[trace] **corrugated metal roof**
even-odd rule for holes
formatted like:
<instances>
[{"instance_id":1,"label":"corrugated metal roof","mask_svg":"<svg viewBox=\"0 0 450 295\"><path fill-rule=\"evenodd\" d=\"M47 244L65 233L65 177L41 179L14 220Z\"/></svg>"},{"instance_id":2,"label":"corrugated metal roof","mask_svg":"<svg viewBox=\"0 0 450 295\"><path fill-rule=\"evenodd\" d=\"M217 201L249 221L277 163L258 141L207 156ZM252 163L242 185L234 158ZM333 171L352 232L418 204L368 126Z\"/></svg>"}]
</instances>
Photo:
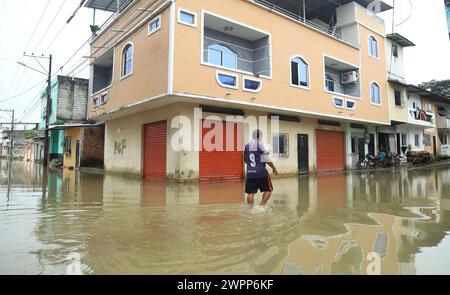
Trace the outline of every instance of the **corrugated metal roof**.
<instances>
[{"instance_id":1,"label":"corrugated metal roof","mask_svg":"<svg viewBox=\"0 0 450 295\"><path fill-rule=\"evenodd\" d=\"M86 4L83 6L85 7L102 10L106 11L115 12L120 8L123 9L128 5L134 0L87 0Z\"/></svg>"}]
</instances>

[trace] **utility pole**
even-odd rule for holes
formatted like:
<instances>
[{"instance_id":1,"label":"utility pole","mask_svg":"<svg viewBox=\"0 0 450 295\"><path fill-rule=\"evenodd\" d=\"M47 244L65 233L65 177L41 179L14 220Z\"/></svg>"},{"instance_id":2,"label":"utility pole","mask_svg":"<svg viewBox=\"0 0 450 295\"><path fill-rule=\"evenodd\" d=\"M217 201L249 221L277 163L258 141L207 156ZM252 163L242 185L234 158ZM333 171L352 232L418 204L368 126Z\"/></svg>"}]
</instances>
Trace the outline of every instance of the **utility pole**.
<instances>
[{"instance_id":1,"label":"utility pole","mask_svg":"<svg viewBox=\"0 0 450 295\"><path fill-rule=\"evenodd\" d=\"M10 154L9 152L10 156L9 154L11 161L13 158L13 151L14 145L13 140L14 142L14 108L12 111L11 132L10 147Z\"/></svg>"},{"instance_id":2,"label":"utility pole","mask_svg":"<svg viewBox=\"0 0 450 295\"><path fill-rule=\"evenodd\" d=\"M46 103L45 124L45 130L44 153L43 166L45 169L48 165L49 147L49 119L51 108L51 93L52 87L51 83L52 69L52 57L51 53L48 57L44 56L28 55L24 53L24 56L33 57L39 64L43 70L47 72L47 73L35 69L23 63L19 62L17 63L40 73L48 76L47 81L47 96ZM38 58L45 58L49 60L48 70L45 69L38 60Z\"/></svg>"},{"instance_id":3,"label":"utility pole","mask_svg":"<svg viewBox=\"0 0 450 295\"><path fill-rule=\"evenodd\" d=\"M46 109L45 120L45 133L44 150L44 154L43 165L45 169L48 165L49 147L49 119L51 107L51 94L52 88L51 83L52 61L52 56L50 53L49 60L48 80L47 93Z\"/></svg>"}]
</instances>

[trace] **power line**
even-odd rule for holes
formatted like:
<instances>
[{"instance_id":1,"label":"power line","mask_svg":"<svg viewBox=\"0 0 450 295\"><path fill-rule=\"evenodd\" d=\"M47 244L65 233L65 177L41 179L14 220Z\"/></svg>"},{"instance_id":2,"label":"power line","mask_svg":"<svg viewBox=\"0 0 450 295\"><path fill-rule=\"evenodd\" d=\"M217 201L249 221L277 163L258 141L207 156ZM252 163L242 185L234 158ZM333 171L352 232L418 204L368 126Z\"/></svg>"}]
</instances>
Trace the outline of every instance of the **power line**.
<instances>
[{"instance_id":1,"label":"power line","mask_svg":"<svg viewBox=\"0 0 450 295\"><path fill-rule=\"evenodd\" d=\"M46 81L46 79L43 80L39 82L39 83L28 89L20 93L15 95L8 98L7 98L0 100L0 102L4 102L15 98L20 96L30 91L38 86L42 83Z\"/></svg>"},{"instance_id":2,"label":"power line","mask_svg":"<svg viewBox=\"0 0 450 295\"><path fill-rule=\"evenodd\" d=\"M48 0L46 5L43 11L37 24L34 28L33 32L30 39L29 40L25 48L25 50L26 52L28 48L36 32L36 31L40 24L50 3L50 0Z\"/></svg>"},{"instance_id":3,"label":"power line","mask_svg":"<svg viewBox=\"0 0 450 295\"><path fill-rule=\"evenodd\" d=\"M395 24L395 26L399 26L407 22L410 18L412 14L413 6L412 2L410 1L412 0L409 0L410 8L409 14L407 18L403 21L398 24Z\"/></svg>"},{"instance_id":4,"label":"power line","mask_svg":"<svg viewBox=\"0 0 450 295\"><path fill-rule=\"evenodd\" d=\"M36 51L50 29L52 25L62 9L67 0L64 0L52 20L47 27L44 33L39 41L35 47L34 53Z\"/></svg>"}]
</instances>

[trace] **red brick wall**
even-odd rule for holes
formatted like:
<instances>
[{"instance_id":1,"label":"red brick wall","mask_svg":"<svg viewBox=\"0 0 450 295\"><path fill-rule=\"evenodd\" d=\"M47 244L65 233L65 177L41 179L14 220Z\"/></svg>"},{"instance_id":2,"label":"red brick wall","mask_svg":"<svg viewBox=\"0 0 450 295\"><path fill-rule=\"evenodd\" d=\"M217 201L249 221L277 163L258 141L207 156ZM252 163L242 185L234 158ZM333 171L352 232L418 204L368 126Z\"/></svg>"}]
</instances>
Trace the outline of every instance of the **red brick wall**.
<instances>
[{"instance_id":1,"label":"red brick wall","mask_svg":"<svg viewBox=\"0 0 450 295\"><path fill-rule=\"evenodd\" d=\"M83 131L83 147L81 161L81 167L103 167L104 153L104 130L105 132L104 125L98 127L84 128Z\"/></svg>"}]
</instances>

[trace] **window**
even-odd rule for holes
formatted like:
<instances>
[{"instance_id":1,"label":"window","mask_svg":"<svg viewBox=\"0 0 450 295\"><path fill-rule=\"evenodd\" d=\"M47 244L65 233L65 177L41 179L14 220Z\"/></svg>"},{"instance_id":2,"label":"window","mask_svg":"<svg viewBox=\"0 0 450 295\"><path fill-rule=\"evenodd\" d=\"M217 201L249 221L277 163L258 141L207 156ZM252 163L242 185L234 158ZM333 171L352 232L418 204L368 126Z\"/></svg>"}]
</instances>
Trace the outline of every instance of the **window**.
<instances>
[{"instance_id":1,"label":"window","mask_svg":"<svg viewBox=\"0 0 450 295\"><path fill-rule=\"evenodd\" d=\"M237 67L237 54L227 47L223 45L217 44L215 44L208 47L208 63L224 67L231 69L236 69Z\"/></svg>"},{"instance_id":2,"label":"window","mask_svg":"<svg viewBox=\"0 0 450 295\"><path fill-rule=\"evenodd\" d=\"M335 81L331 76L327 74L325 78L325 86L327 91L334 92L335 90Z\"/></svg>"},{"instance_id":3,"label":"window","mask_svg":"<svg viewBox=\"0 0 450 295\"><path fill-rule=\"evenodd\" d=\"M93 98L93 102L95 108L96 107L100 105L100 101L99 96L97 96Z\"/></svg>"},{"instance_id":4,"label":"window","mask_svg":"<svg viewBox=\"0 0 450 295\"><path fill-rule=\"evenodd\" d=\"M352 154L356 154L357 146L356 148L357 142L357 138L353 137L351 139L351 152Z\"/></svg>"},{"instance_id":5,"label":"window","mask_svg":"<svg viewBox=\"0 0 450 295\"><path fill-rule=\"evenodd\" d=\"M407 135L405 134L401 134L401 144L402 146L406 146L407 144Z\"/></svg>"},{"instance_id":6,"label":"window","mask_svg":"<svg viewBox=\"0 0 450 295\"><path fill-rule=\"evenodd\" d=\"M378 44L376 38L373 36L369 36L369 55L373 57L378 58Z\"/></svg>"},{"instance_id":7,"label":"window","mask_svg":"<svg viewBox=\"0 0 450 295\"><path fill-rule=\"evenodd\" d=\"M238 79L237 75L218 72L217 73L216 78L218 83L223 87L231 88L236 89L238 88Z\"/></svg>"},{"instance_id":8,"label":"window","mask_svg":"<svg viewBox=\"0 0 450 295\"><path fill-rule=\"evenodd\" d=\"M339 98L335 98L337 97L333 98L333 100L335 107L342 108L344 108L344 100Z\"/></svg>"},{"instance_id":9,"label":"window","mask_svg":"<svg viewBox=\"0 0 450 295\"><path fill-rule=\"evenodd\" d=\"M194 27L196 27L196 14L194 13L183 10L180 9L179 12L178 21L179 23Z\"/></svg>"},{"instance_id":10,"label":"window","mask_svg":"<svg viewBox=\"0 0 450 295\"><path fill-rule=\"evenodd\" d=\"M150 35L154 33L160 29L161 27L161 16L159 16L149 22L148 27L148 35Z\"/></svg>"},{"instance_id":11,"label":"window","mask_svg":"<svg viewBox=\"0 0 450 295\"><path fill-rule=\"evenodd\" d=\"M244 86L243 90L245 91L254 92L258 92L261 90L262 82L261 80L260 80L249 78L244 77Z\"/></svg>"},{"instance_id":12,"label":"window","mask_svg":"<svg viewBox=\"0 0 450 295\"><path fill-rule=\"evenodd\" d=\"M133 58L133 45L129 43L124 48L122 52L122 72L121 74L123 78L132 74Z\"/></svg>"},{"instance_id":13,"label":"window","mask_svg":"<svg viewBox=\"0 0 450 295\"><path fill-rule=\"evenodd\" d=\"M393 45L392 48L392 53L394 57L398 57L398 47L397 45Z\"/></svg>"},{"instance_id":14,"label":"window","mask_svg":"<svg viewBox=\"0 0 450 295\"><path fill-rule=\"evenodd\" d=\"M356 104L355 101L351 100L346 100L346 108L350 110L354 110L356 108Z\"/></svg>"},{"instance_id":15,"label":"window","mask_svg":"<svg viewBox=\"0 0 450 295\"><path fill-rule=\"evenodd\" d=\"M448 138L447 134L440 133L439 136L439 140L440 138L441 145L448 145Z\"/></svg>"},{"instance_id":16,"label":"window","mask_svg":"<svg viewBox=\"0 0 450 295\"><path fill-rule=\"evenodd\" d=\"M109 97L108 93L105 93L101 95L100 102L102 104L104 104L108 102Z\"/></svg>"},{"instance_id":17,"label":"window","mask_svg":"<svg viewBox=\"0 0 450 295\"><path fill-rule=\"evenodd\" d=\"M431 135L427 134L425 134L423 139L424 145L428 147L432 146L431 141Z\"/></svg>"},{"instance_id":18,"label":"window","mask_svg":"<svg viewBox=\"0 0 450 295\"><path fill-rule=\"evenodd\" d=\"M401 107L402 105L402 101L401 92L399 91L395 91L395 106L397 106Z\"/></svg>"},{"instance_id":19,"label":"window","mask_svg":"<svg viewBox=\"0 0 450 295\"><path fill-rule=\"evenodd\" d=\"M291 61L291 84L294 86L305 87L309 87L309 66L307 62L301 58L299 57L294 57Z\"/></svg>"},{"instance_id":20,"label":"window","mask_svg":"<svg viewBox=\"0 0 450 295\"><path fill-rule=\"evenodd\" d=\"M70 137L65 137L64 140L64 153L68 155L71 155L72 143L72 138Z\"/></svg>"},{"instance_id":21,"label":"window","mask_svg":"<svg viewBox=\"0 0 450 295\"><path fill-rule=\"evenodd\" d=\"M278 134L273 136L273 154L276 156L283 157L287 157L288 155L288 134L283 134Z\"/></svg>"},{"instance_id":22,"label":"window","mask_svg":"<svg viewBox=\"0 0 450 295\"><path fill-rule=\"evenodd\" d=\"M427 103L426 106L426 112L428 113L432 113L432 107L430 103Z\"/></svg>"},{"instance_id":23,"label":"window","mask_svg":"<svg viewBox=\"0 0 450 295\"><path fill-rule=\"evenodd\" d=\"M379 105L381 104L380 89L379 85L377 83L373 82L372 82L370 87L371 103L374 104Z\"/></svg>"},{"instance_id":24,"label":"window","mask_svg":"<svg viewBox=\"0 0 450 295\"><path fill-rule=\"evenodd\" d=\"M415 147L419 147L420 145L420 136L417 134L415 134L414 137L414 141Z\"/></svg>"}]
</instances>

